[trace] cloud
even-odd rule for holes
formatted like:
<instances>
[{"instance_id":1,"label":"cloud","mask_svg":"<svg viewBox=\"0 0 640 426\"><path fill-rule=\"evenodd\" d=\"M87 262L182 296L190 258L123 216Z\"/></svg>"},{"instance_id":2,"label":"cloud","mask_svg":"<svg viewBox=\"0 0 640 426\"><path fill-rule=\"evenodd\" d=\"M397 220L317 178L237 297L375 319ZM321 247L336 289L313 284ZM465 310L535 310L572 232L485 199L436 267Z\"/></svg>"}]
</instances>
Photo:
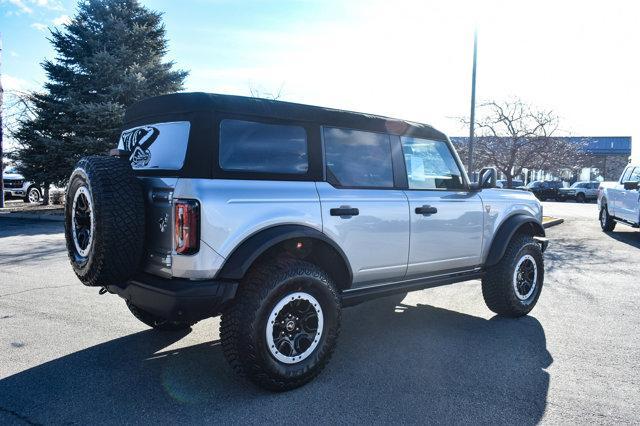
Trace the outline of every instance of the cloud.
<instances>
[{"instance_id":1,"label":"cloud","mask_svg":"<svg viewBox=\"0 0 640 426\"><path fill-rule=\"evenodd\" d=\"M34 12L34 8L46 9L48 10L61 11L65 10L60 0L0 0L3 3L10 3L17 8L17 13L22 13L31 14Z\"/></svg>"},{"instance_id":2,"label":"cloud","mask_svg":"<svg viewBox=\"0 0 640 426\"><path fill-rule=\"evenodd\" d=\"M30 27L35 29L39 31L46 31L48 27L47 26L46 24L36 22L31 24Z\"/></svg>"},{"instance_id":3,"label":"cloud","mask_svg":"<svg viewBox=\"0 0 640 426\"><path fill-rule=\"evenodd\" d=\"M57 26L67 24L71 21L71 18L67 15L62 15L52 20L53 24Z\"/></svg>"},{"instance_id":4,"label":"cloud","mask_svg":"<svg viewBox=\"0 0 640 426\"><path fill-rule=\"evenodd\" d=\"M33 9L28 6L25 2L24 0L8 0L8 2L12 4L17 8L18 8L19 12L24 13L30 14L33 13Z\"/></svg>"},{"instance_id":5,"label":"cloud","mask_svg":"<svg viewBox=\"0 0 640 426\"><path fill-rule=\"evenodd\" d=\"M4 90L9 91L24 91L30 89L32 85L27 81L23 79L7 74L3 74L0 78L2 79L2 85Z\"/></svg>"}]
</instances>

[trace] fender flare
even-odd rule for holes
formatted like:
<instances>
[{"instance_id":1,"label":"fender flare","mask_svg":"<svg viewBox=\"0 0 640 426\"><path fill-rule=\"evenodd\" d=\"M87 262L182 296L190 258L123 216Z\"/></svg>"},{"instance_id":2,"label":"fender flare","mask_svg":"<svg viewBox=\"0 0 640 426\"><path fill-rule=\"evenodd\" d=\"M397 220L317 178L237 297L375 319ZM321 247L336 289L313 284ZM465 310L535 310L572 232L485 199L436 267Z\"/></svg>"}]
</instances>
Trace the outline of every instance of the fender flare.
<instances>
[{"instance_id":1,"label":"fender flare","mask_svg":"<svg viewBox=\"0 0 640 426\"><path fill-rule=\"evenodd\" d=\"M352 282L353 275L350 264L345 253L334 241L325 234L313 228L302 225L278 225L261 230L247 238L235 248L231 254L227 258L223 266L217 275L217 279L238 280L242 279L255 260L269 249L282 242L290 239L299 238L308 238L322 241L330 246L340 255L348 270L349 278L349 282Z\"/></svg>"},{"instance_id":2,"label":"fender flare","mask_svg":"<svg viewBox=\"0 0 640 426\"><path fill-rule=\"evenodd\" d=\"M485 262L485 266L492 266L498 263L502 258L511 239L520 228L529 224L533 229L534 236L545 237L545 231L542 225L533 217L523 214L515 214L504 221L499 227L491 244L487 258Z\"/></svg>"}]
</instances>

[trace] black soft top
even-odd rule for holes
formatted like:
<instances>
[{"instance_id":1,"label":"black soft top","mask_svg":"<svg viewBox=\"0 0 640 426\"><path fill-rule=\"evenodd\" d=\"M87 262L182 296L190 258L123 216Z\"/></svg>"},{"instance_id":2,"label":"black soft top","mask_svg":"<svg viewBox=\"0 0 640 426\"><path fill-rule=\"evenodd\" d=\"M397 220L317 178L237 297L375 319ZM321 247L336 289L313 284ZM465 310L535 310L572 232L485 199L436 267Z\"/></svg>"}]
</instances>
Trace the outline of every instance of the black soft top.
<instances>
[{"instance_id":1,"label":"black soft top","mask_svg":"<svg viewBox=\"0 0 640 426\"><path fill-rule=\"evenodd\" d=\"M385 132L397 135L408 135L438 140L445 140L446 136L441 132L426 124L417 123L404 120L369 114L260 98L194 92L192 93L177 93L149 98L138 102L129 107L125 115L124 129L156 117L169 115L184 116L199 112L213 112L231 114L238 114L284 120L292 120L330 126Z\"/></svg>"}]
</instances>

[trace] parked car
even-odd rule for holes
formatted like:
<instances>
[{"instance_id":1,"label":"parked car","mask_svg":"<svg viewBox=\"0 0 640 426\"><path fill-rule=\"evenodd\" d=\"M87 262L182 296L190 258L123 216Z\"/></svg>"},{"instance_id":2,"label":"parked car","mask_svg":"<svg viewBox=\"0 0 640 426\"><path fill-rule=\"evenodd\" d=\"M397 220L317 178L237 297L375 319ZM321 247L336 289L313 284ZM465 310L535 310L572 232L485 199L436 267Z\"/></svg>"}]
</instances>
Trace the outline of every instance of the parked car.
<instances>
[{"instance_id":1,"label":"parked car","mask_svg":"<svg viewBox=\"0 0 640 426\"><path fill-rule=\"evenodd\" d=\"M515 180L517 179L512 180L511 186L508 186L508 181L505 179L498 179L496 183L496 187L499 188L503 188L514 189L518 187L523 186L524 182L521 180Z\"/></svg>"},{"instance_id":2,"label":"parked car","mask_svg":"<svg viewBox=\"0 0 640 426\"><path fill-rule=\"evenodd\" d=\"M531 192L541 201L546 201L547 199L551 199L560 200L559 190L563 185L561 181L532 181L525 187L527 191Z\"/></svg>"},{"instance_id":3,"label":"parked car","mask_svg":"<svg viewBox=\"0 0 640 426\"><path fill-rule=\"evenodd\" d=\"M622 223L636 228L640 227L640 194L639 190L640 180L640 164L628 165L617 182L605 182L601 183L598 193L599 218L602 230L608 232L613 231L617 223Z\"/></svg>"},{"instance_id":4,"label":"parked car","mask_svg":"<svg viewBox=\"0 0 640 426\"><path fill-rule=\"evenodd\" d=\"M39 201L42 193L40 188L32 182L28 181L12 167L8 167L3 172L4 195L6 199L17 198L21 198L24 202L35 203Z\"/></svg>"},{"instance_id":5,"label":"parked car","mask_svg":"<svg viewBox=\"0 0 640 426\"><path fill-rule=\"evenodd\" d=\"M83 283L123 297L134 316L147 325L160 330L187 329L200 320L221 314L220 339L225 357L237 372L269 390L286 390L301 386L319 374L335 347L340 327L341 309L368 299L480 278L483 296L489 309L508 318L526 315L536 305L544 281L543 252L547 246L540 203L532 195L510 190L495 190L495 169L482 169L478 184L471 184L448 137L431 126L371 115L261 99L198 93L183 93L150 98L128 108L118 147L111 156L86 157L78 162L67 187L65 230L68 253L74 272Z\"/></svg>"},{"instance_id":6,"label":"parked car","mask_svg":"<svg viewBox=\"0 0 640 426\"><path fill-rule=\"evenodd\" d=\"M576 201L581 203L592 200L596 200L598 196L598 189L600 185L600 182L594 181L590 182L588 181L580 181L573 184L568 188L559 188L559 201L564 201L568 199L575 199Z\"/></svg>"}]
</instances>

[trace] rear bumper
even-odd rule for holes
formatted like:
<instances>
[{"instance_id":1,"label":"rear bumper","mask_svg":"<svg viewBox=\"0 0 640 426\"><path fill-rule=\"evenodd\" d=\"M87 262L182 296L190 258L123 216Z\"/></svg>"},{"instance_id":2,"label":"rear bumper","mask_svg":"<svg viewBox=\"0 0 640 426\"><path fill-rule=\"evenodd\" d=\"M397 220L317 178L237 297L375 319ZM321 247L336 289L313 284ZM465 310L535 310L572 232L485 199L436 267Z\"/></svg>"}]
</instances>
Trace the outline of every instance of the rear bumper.
<instances>
[{"instance_id":1,"label":"rear bumper","mask_svg":"<svg viewBox=\"0 0 640 426\"><path fill-rule=\"evenodd\" d=\"M235 298L238 282L211 280L165 279L149 274L140 274L123 286L107 286L108 291L118 295L144 310L172 321L180 320L195 321L218 315L229 301Z\"/></svg>"}]
</instances>

